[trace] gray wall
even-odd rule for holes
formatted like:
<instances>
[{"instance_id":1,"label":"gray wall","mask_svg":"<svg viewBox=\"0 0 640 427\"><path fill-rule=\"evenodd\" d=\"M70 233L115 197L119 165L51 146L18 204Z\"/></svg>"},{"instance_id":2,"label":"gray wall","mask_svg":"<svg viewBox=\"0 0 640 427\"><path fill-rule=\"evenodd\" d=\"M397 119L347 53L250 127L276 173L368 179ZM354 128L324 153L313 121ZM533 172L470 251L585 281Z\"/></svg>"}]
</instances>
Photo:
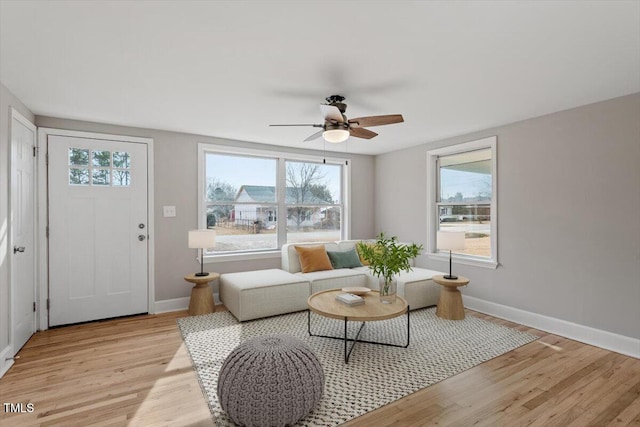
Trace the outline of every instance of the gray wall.
<instances>
[{"instance_id":1,"label":"gray wall","mask_svg":"<svg viewBox=\"0 0 640 427\"><path fill-rule=\"evenodd\" d=\"M375 229L396 235L401 239L425 243L427 236L426 207L426 154L429 149L496 135L498 139L498 254L500 266L496 270L455 264L454 271L472 279L464 294L484 300L634 338L640 338L640 93L627 96L383 155L376 156ZM428 259L422 256L417 265L440 270L448 269L447 263Z\"/></svg>"},{"instance_id":2,"label":"gray wall","mask_svg":"<svg viewBox=\"0 0 640 427\"><path fill-rule=\"evenodd\" d=\"M154 162L155 232L152 240L155 251L155 300L160 301L189 296L191 287L182 277L196 270L200 267L195 260L196 250L187 248L187 230L197 228L197 144L201 142L284 151L283 147L278 147L188 134L84 122L37 116L36 121L37 126L73 130L154 138ZM373 202L374 156L349 155L352 184L352 238L369 238L373 232L374 217ZM280 258L208 264L207 269L221 273L272 268L280 268ZM176 205L177 214L176 218L164 218L162 210L163 205ZM286 149L291 152L322 155L315 151ZM339 153L326 153L333 158L345 157ZM217 282L213 290L217 293Z\"/></svg>"},{"instance_id":3,"label":"gray wall","mask_svg":"<svg viewBox=\"0 0 640 427\"><path fill-rule=\"evenodd\" d=\"M496 270L456 265L456 271L473 279L465 294L485 300L635 338L640 338L640 140L640 93L375 157L351 155L353 238L367 238L380 231L397 235L403 240L426 241L426 153L428 149L498 135L499 253L500 266ZM186 249L186 231L196 227L196 176L197 142L206 142L264 148L268 146L194 135L42 117L35 117L37 126L154 138L155 198L155 272L157 301L189 296L189 287L181 277L197 268L193 250ZM7 233L9 154L9 106L13 106L32 121L34 116L2 84L0 103L0 351L6 346L9 336ZM225 272L280 267L279 259L211 264L211 270ZM442 270L447 264L422 257L417 265ZM176 205L177 218L163 218L162 205Z\"/></svg>"},{"instance_id":4,"label":"gray wall","mask_svg":"<svg viewBox=\"0 0 640 427\"><path fill-rule=\"evenodd\" d=\"M11 253L9 249L9 232L8 225L10 161L10 132L11 112L10 107L14 108L32 122L34 122L34 116L19 99L15 96L0 82L0 353L8 346L10 338L10 325L9 321L10 311L9 301L10 301L9 265Z\"/></svg>"}]
</instances>

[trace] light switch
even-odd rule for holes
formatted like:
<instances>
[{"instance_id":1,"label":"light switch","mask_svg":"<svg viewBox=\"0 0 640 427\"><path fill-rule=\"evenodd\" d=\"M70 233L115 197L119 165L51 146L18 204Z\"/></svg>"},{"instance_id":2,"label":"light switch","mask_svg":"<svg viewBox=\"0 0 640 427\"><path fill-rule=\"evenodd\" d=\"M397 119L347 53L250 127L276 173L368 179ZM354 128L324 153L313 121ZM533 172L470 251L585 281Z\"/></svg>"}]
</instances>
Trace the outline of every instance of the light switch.
<instances>
[{"instance_id":1,"label":"light switch","mask_svg":"<svg viewBox=\"0 0 640 427\"><path fill-rule=\"evenodd\" d=\"M176 217L176 207L174 206L163 206L163 211L164 217Z\"/></svg>"}]
</instances>

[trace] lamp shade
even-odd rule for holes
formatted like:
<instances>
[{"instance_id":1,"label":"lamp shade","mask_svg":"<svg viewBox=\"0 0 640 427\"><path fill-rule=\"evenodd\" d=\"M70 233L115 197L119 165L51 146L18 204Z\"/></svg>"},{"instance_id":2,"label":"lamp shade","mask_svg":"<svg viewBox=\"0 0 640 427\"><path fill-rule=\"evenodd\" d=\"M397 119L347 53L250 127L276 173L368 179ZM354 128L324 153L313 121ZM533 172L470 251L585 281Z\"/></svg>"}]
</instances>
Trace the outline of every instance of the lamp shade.
<instances>
[{"instance_id":1,"label":"lamp shade","mask_svg":"<svg viewBox=\"0 0 640 427\"><path fill-rule=\"evenodd\" d=\"M214 230L202 229L196 230L190 230L188 233L188 248L197 248L204 249L213 247L215 243L215 236L216 234Z\"/></svg>"},{"instance_id":2,"label":"lamp shade","mask_svg":"<svg viewBox=\"0 0 640 427\"><path fill-rule=\"evenodd\" d=\"M350 135L349 131L342 129L330 129L323 132L323 137L327 142L334 143L339 143L345 141Z\"/></svg>"},{"instance_id":3,"label":"lamp shade","mask_svg":"<svg viewBox=\"0 0 640 427\"><path fill-rule=\"evenodd\" d=\"M457 250L465 248L465 231L437 231L437 248L441 250Z\"/></svg>"}]
</instances>

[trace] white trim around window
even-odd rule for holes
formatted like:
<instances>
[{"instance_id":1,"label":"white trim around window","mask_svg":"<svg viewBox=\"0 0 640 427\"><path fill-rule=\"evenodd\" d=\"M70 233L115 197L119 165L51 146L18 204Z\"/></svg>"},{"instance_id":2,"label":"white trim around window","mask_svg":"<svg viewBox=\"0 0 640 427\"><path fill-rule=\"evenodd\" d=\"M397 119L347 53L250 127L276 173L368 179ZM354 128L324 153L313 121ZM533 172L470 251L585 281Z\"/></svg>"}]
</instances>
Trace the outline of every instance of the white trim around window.
<instances>
[{"instance_id":1,"label":"white trim around window","mask_svg":"<svg viewBox=\"0 0 640 427\"><path fill-rule=\"evenodd\" d=\"M490 221L491 232L490 236L491 256L487 257L459 254L453 254L453 262L463 264L495 269L498 265L498 214L497 206L498 201L497 176L497 136L493 136L482 139L427 151L427 228L428 232L426 253L429 258L445 261L449 260L449 254L437 250L436 236L439 225L438 198L438 158L445 156L484 149L491 149L492 181L492 191L490 205L491 216Z\"/></svg>"},{"instance_id":2,"label":"white trim around window","mask_svg":"<svg viewBox=\"0 0 640 427\"><path fill-rule=\"evenodd\" d=\"M198 143L197 188L197 205L198 211L197 224L198 228L205 228L207 220L205 213L207 204L205 179L206 169L206 154L211 153L276 159L277 163L277 182L285 182L285 161L298 161L342 165L341 187L342 197L342 213L340 239L350 239L350 166L351 160L346 158L339 158L265 150L241 147L233 147L208 143ZM280 258L280 249L286 241L286 221L278 221L277 248L264 250L221 253L210 255L205 255L204 263L213 263L270 258ZM279 212L278 216L286 219L286 208L284 195L280 192L277 202Z\"/></svg>"}]
</instances>

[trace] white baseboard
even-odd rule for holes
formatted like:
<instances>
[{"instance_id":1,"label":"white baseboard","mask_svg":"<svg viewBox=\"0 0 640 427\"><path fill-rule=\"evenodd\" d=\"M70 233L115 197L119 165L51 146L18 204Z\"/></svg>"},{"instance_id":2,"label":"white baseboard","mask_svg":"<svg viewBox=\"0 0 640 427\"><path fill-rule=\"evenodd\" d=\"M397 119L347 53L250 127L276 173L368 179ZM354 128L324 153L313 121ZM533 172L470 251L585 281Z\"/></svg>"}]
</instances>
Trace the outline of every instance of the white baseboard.
<instances>
[{"instance_id":1,"label":"white baseboard","mask_svg":"<svg viewBox=\"0 0 640 427\"><path fill-rule=\"evenodd\" d=\"M14 363L13 359L6 360L7 358L11 358L14 354L13 353L13 349L12 345L9 345L3 349L0 353L0 378L5 374Z\"/></svg>"},{"instance_id":2,"label":"white baseboard","mask_svg":"<svg viewBox=\"0 0 640 427\"><path fill-rule=\"evenodd\" d=\"M470 309L524 325L557 335L640 359L640 340L633 338L550 317L499 304L468 296L463 296L464 306Z\"/></svg>"},{"instance_id":3,"label":"white baseboard","mask_svg":"<svg viewBox=\"0 0 640 427\"><path fill-rule=\"evenodd\" d=\"M188 309L190 298L188 297L183 297L181 298L172 299L168 300L156 301L154 307L154 314L176 311L184 310Z\"/></svg>"},{"instance_id":4,"label":"white baseboard","mask_svg":"<svg viewBox=\"0 0 640 427\"><path fill-rule=\"evenodd\" d=\"M154 314L185 310L189 308L190 297L184 297L180 298L166 300L156 301L154 307ZM220 304L219 296L218 292L213 294L215 304Z\"/></svg>"}]
</instances>

